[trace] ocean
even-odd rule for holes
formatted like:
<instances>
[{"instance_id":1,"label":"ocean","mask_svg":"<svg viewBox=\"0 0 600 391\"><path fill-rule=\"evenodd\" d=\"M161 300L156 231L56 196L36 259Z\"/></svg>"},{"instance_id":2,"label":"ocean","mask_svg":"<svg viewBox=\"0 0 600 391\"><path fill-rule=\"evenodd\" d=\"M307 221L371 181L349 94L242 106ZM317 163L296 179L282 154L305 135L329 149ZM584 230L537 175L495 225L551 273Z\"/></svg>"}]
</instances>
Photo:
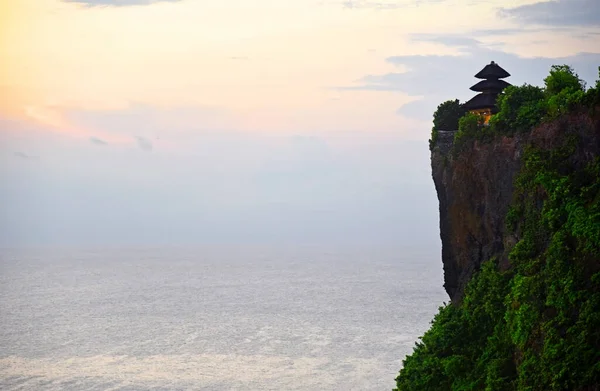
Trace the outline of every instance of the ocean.
<instances>
[{"instance_id":1,"label":"ocean","mask_svg":"<svg viewBox=\"0 0 600 391\"><path fill-rule=\"evenodd\" d=\"M392 390L403 358L410 353L417 339L428 327L437 309L447 298L442 286L442 266L438 249L423 252L389 248L326 249L315 247L276 248L250 246L230 248L225 246L192 248L30 249L3 249L0 253L0 390Z\"/></svg>"}]
</instances>

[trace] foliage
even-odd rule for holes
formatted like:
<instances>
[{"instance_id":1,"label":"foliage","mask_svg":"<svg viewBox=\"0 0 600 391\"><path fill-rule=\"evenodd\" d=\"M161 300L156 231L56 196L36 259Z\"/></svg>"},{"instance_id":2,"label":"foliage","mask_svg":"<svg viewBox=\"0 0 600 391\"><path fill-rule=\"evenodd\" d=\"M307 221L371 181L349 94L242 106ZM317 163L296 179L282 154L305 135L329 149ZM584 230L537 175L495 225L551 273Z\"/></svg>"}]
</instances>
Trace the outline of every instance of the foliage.
<instances>
[{"instance_id":1,"label":"foliage","mask_svg":"<svg viewBox=\"0 0 600 391\"><path fill-rule=\"evenodd\" d=\"M441 130L453 131L457 129L459 120L465 113L465 109L463 107L460 103L458 99L454 100L449 100L439 105L434 115L433 123L436 129Z\"/></svg>"},{"instance_id":2,"label":"foliage","mask_svg":"<svg viewBox=\"0 0 600 391\"><path fill-rule=\"evenodd\" d=\"M581 90L574 91L570 89L565 89L560 92L548 98L547 103L547 119L554 119L573 110L584 103L585 92Z\"/></svg>"},{"instance_id":3,"label":"foliage","mask_svg":"<svg viewBox=\"0 0 600 391\"><path fill-rule=\"evenodd\" d=\"M599 70L599 79L594 86L586 91L585 83L569 65L553 65L548 76L544 80L545 88L525 84L521 86L509 86L498 96L496 104L498 111L489 121L489 126L480 126L476 129L473 125L475 120L470 116L469 124L465 123L461 132L460 120L467 114L465 110L458 100L449 100L440 104L434 114L432 133L429 142L430 150L433 150L438 138L438 131L443 130L458 130L454 140L454 151L460 151L469 140L476 140L487 141L492 140L494 135L512 135L529 131L543 122L552 120L566 113L582 108L593 110L600 104L600 66Z\"/></svg>"},{"instance_id":4,"label":"foliage","mask_svg":"<svg viewBox=\"0 0 600 391\"><path fill-rule=\"evenodd\" d=\"M458 130L455 136L455 140L475 135L482 128L484 120L482 116L472 113L468 113L461 118L458 123Z\"/></svg>"},{"instance_id":5,"label":"foliage","mask_svg":"<svg viewBox=\"0 0 600 391\"><path fill-rule=\"evenodd\" d=\"M432 150L437 140L438 131L442 130L449 131L455 131L458 127L459 119L464 115L466 111L460 103L458 99L454 100L449 100L442 103L438 106L433 116L433 121L434 125L432 129L432 135L430 141L430 150Z\"/></svg>"},{"instance_id":6,"label":"foliage","mask_svg":"<svg viewBox=\"0 0 600 391\"><path fill-rule=\"evenodd\" d=\"M526 132L546 121L550 121L564 114L583 108L595 109L600 103L600 66L599 70L599 79L594 86L586 91L584 83L569 65L553 65L548 76L544 80L545 88L525 84L521 86L509 86L498 97L496 104L498 112L491 117L488 127L481 127L479 132L467 132L457 138L462 140L459 144L459 149L466 142L465 138L481 140L491 140L493 135L512 135Z\"/></svg>"},{"instance_id":7,"label":"foliage","mask_svg":"<svg viewBox=\"0 0 600 391\"><path fill-rule=\"evenodd\" d=\"M495 260L484 263L481 271L472 279L467 288L464 302L461 306L447 305L441 308L433 320L431 328L416 345L413 355L406 358L403 363L404 367L397 378L397 390L436 390L512 390L515 376L515 368L510 356L511 343L503 317L504 313L503 299L508 293L508 281L511 275L507 272L498 272Z\"/></svg>"},{"instance_id":8,"label":"foliage","mask_svg":"<svg viewBox=\"0 0 600 391\"><path fill-rule=\"evenodd\" d=\"M434 127L432 129L431 137L429 141L429 150L432 152L437 142L439 135L439 134L438 130Z\"/></svg>"},{"instance_id":9,"label":"foliage","mask_svg":"<svg viewBox=\"0 0 600 391\"><path fill-rule=\"evenodd\" d=\"M526 155L524 168L517 182L517 192L521 197L521 202L514 205L523 212L524 222L516 233L522 238L509 255L517 275L510 281L510 292L505 299L506 311L505 318L511 331L512 341L520 358L517 362L518 389L549 390L581 389L587 386L600 384L600 340L600 281L595 281L591 271L597 268L600 255L600 162L599 158L581 169L570 158L579 142L574 135L566 135L562 147L552 150L529 150Z\"/></svg>"},{"instance_id":10,"label":"foliage","mask_svg":"<svg viewBox=\"0 0 600 391\"><path fill-rule=\"evenodd\" d=\"M453 149L455 153L462 150L463 146L468 144L468 142L477 139L482 139L485 134L487 134L484 125L484 117L480 115L469 112L459 119L458 130L454 135L454 140Z\"/></svg>"},{"instance_id":11,"label":"foliage","mask_svg":"<svg viewBox=\"0 0 600 391\"><path fill-rule=\"evenodd\" d=\"M514 202L506 217L506 233L520 239L510 251L509 257L512 268L506 271L499 270L495 260L486 261L467 285L462 302L441 307L430 328L416 345L413 353L403 361L403 368L396 379L398 390L576 390L597 389L600 385L600 156L584 164L576 152L584 141L579 131L564 121L565 129L557 148L542 149L530 146L525 149L522 168L515 182ZM563 76L567 69L555 67L546 81L546 90L528 86L508 88L500 102L500 111L489 128L481 127L477 116L467 115L461 119L455 141L459 145L490 133L525 131L545 120L565 116L584 107L593 108L600 100L600 80L589 91L573 87L572 78Z\"/></svg>"},{"instance_id":12,"label":"foliage","mask_svg":"<svg viewBox=\"0 0 600 391\"><path fill-rule=\"evenodd\" d=\"M509 215L520 216L520 221L513 225L513 233L521 238L509 254L513 269L503 272L498 270L493 260L484 263L482 269L470 281L461 304L442 307L411 356L403 361L404 366L396 380L398 390L576 390L600 383L600 271L600 158L580 170L570 158L579 140L567 136L562 147L555 150L530 150L526 152L524 167L516 182L516 200Z\"/></svg>"},{"instance_id":13,"label":"foliage","mask_svg":"<svg viewBox=\"0 0 600 391\"><path fill-rule=\"evenodd\" d=\"M546 92L551 95L558 94L565 90L569 90L573 92L578 91L585 91L585 82L579 78L579 77L569 65L554 65L551 67L550 74L544 80Z\"/></svg>"},{"instance_id":14,"label":"foliage","mask_svg":"<svg viewBox=\"0 0 600 391\"><path fill-rule=\"evenodd\" d=\"M520 132L528 131L533 127L539 124L545 115L547 103L543 89L526 84L522 86L510 86L505 89L502 94L498 97L497 104L499 112L490 119L490 125L494 131L509 134Z\"/></svg>"},{"instance_id":15,"label":"foliage","mask_svg":"<svg viewBox=\"0 0 600 391\"><path fill-rule=\"evenodd\" d=\"M585 99L586 95L585 88L585 83L569 65L553 65L550 71L550 75L544 79L545 85L545 92L547 95L547 119L551 120L576 108L585 104Z\"/></svg>"}]
</instances>

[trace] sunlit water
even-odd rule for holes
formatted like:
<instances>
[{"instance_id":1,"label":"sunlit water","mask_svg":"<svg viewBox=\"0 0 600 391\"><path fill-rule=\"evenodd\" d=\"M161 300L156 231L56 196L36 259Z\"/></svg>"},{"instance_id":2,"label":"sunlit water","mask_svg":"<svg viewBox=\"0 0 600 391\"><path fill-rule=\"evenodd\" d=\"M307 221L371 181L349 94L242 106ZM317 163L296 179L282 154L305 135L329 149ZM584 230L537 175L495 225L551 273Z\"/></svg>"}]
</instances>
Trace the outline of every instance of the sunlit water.
<instances>
[{"instance_id":1,"label":"sunlit water","mask_svg":"<svg viewBox=\"0 0 600 391\"><path fill-rule=\"evenodd\" d=\"M0 390L391 390L403 357L411 351L418 336L428 328L431 318L446 297L442 289L441 263L437 254L407 254L398 249L327 251L312 248L280 250L252 248L234 249L199 249L92 250L2 250L0 261Z\"/></svg>"}]
</instances>

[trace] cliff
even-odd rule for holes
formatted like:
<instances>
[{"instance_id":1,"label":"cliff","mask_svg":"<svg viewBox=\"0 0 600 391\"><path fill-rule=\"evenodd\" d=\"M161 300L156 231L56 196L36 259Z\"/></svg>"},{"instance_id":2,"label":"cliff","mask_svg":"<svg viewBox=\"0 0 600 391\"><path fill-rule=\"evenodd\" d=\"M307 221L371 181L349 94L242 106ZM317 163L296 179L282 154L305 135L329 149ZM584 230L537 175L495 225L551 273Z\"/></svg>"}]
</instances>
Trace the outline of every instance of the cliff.
<instances>
[{"instance_id":1,"label":"cliff","mask_svg":"<svg viewBox=\"0 0 600 391\"><path fill-rule=\"evenodd\" d=\"M507 391L566 390L585 391L600 390L600 80L589 90L569 66L553 66L543 88L529 85L507 87L497 100L498 111L485 126L480 115L461 112L459 101L443 102L434 114L434 125L430 142L432 174L439 201L440 227L445 287L452 301L440 307L429 329L416 344L413 353L403 360L403 367L396 379L398 390L498 390ZM442 129L458 129L451 133Z\"/></svg>"},{"instance_id":2,"label":"cliff","mask_svg":"<svg viewBox=\"0 0 600 391\"><path fill-rule=\"evenodd\" d=\"M505 228L504 220L512 199L514 178L521 164L522 142L518 137L498 139L496 143L484 144L475 141L472 148L455 156L451 154L454 132L441 134L431 155L431 161L433 178L439 201L440 225L440 233L442 244L442 259L444 270L445 288L452 301L460 301L466 284L470 279L474 271L479 269L482 262L504 252Z\"/></svg>"},{"instance_id":3,"label":"cliff","mask_svg":"<svg viewBox=\"0 0 600 391\"><path fill-rule=\"evenodd\" d=\"M440 225L440 235L442 243L442 260L444 271L445 289L453 302L460 302L467 284L483 262L495 257L499 259L500 268L504 270L510 267L508 253L521 238L516 233L507 231L506 216L514 200L515 179L523 167L522 157L526 146L532 146L545 151L551 151L564 144L570 136L579 140L575 151L569 158L575 170L580 170L600 155L600 117L585 110L565 116L552 122L539 126L529 133L497 137L491 142L472 140L468 147L464 146L460 151L453 150L454 132L440 132L431 154L432 175L439 201ZM543 202L545 195L541 193L538 202Z\"/></svg>"}]
</instances>

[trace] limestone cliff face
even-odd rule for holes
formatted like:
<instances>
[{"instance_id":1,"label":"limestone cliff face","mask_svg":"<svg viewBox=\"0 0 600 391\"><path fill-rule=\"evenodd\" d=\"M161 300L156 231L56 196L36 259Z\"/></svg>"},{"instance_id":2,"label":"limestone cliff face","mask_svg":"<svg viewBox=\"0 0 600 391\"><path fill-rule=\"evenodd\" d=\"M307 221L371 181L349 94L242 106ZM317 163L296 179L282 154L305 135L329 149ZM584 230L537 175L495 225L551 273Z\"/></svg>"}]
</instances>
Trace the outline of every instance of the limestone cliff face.
<instances>
[{"instance_id":1,"label":"limestone cliff face","mask_svg":"<svg viewBox=\"0 0 600 391\"><path fill-rule=\"evenodd\" d=\"M523 150L527 144L550 150L563 142L565 128L575 129L581 141L576 155L570 158L583 165L600 155L600 117L592 118L590 114L581 112L541 126L529 133L506 137L498 136L491 141L483 142L475 141L459 152L453 150L454 132L441 132L431 154L432 174L439 200L440 224L440 233L442 244L442 258L444 270L445 289L453 302L460 301L465 287L474 272L479 269L481 263L493 257L498 257L503 268L509 268L508 253L519 238L506 232L505 218L513 200L514 182L521 168Z\"/></svg>"}]
</instances>

